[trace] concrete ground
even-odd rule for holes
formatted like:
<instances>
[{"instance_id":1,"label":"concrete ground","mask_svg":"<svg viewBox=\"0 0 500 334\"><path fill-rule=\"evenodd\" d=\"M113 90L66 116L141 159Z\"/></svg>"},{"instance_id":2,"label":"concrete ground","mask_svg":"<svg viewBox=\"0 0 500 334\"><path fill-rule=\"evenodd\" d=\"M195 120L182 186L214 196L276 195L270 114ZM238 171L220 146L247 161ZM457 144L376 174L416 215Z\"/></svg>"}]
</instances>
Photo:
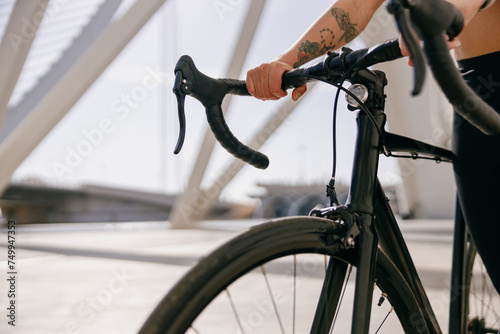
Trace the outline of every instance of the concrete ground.
<instances>
[{"instance_id":1,"label":"concrete ground","mask_svg":"<svg viewBox=\"0 0 500 334\"><path fill-rule=\"evenodd\" d=\"M7 228L0 229L0 310L0 333L32 334L107 333L136 333L150 312L169 289L199 258L247 227L261 221L235 221L205 222L198 229L180 230L171 230L168 223L106 223L16 226L15 235L15 258L9 258ZM451 260L452 220L407 220L400 224L435 311L445 333L448 319L448 293ZM10 306L13 301L15 308L15 326L9 325ZM14 275L15 286L13 291L9 281ZM9 268L9 260L14 260L13 270Z\"/></svg>"}]
</instances>

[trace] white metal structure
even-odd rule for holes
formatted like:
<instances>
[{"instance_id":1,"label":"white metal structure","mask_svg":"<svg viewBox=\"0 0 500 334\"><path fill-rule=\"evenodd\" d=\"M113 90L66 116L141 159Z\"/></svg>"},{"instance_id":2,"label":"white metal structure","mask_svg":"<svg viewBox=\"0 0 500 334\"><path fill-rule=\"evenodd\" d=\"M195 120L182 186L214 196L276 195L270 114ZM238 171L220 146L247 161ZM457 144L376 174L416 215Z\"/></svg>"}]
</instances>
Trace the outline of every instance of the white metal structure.
<instances>
[{"instance_id":1,"label":"white metal structure","mask_svg":"<svg viewBox=\"0 0 500 334\"><path fill-rule=\"evenodd\" d=\"M137 0L121 18L113 22L99 35L98 39L87 48L73 65L67 69L50 91L46 93L23 120L0 144L0 158L2 165L0 172L0 192L5 189L13 172L71 108L135 35L162 5L166 0ZM22 17L31 14L22 12L18 14ZM2 43L3 48L9 48L8 43ZM27 6L27 10L33 11L33 7ZM26 1L18 0L17 3L27 3ZM9 37L5 33L4 40Z\"/></svg>"}]
</instances>

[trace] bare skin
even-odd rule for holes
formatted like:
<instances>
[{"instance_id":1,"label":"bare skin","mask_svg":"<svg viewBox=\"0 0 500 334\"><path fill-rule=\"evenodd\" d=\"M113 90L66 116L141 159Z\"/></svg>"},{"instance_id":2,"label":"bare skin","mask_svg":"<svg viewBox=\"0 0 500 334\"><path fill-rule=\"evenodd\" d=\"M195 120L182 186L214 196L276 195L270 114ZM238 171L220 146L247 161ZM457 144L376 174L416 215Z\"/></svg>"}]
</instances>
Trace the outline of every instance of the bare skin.
<instances>
[{"instance_id":1,"label":"bare skin","mask_svg":"<svg viewBox=\"0 0 500 334\"><path fill-rule=\"evenodd\" d=\"M378 7L383 4L384 0L338 0L319 17L298 40L294 45L271 61L248 71L246 81L249 92L254 96L262 100L276 100L288 95L281 88L281 78L284 72L288 71L325 54L329 51L338 49L354 39L366 26ZM450 48L455 50L456 59L470 58L500 50L500 39L496 38L496 32L500 30L500 0L486 10L478 13L478 10L485 0L450 0L464 15L466 26L458 38L450 43ZM302 86L295 89L292 93L292 97L295 101L306 92L306 86ZM405 56L409 55L406 48L403 44L400 49Z\"/></svg>"},{"instance_id":2,"label":"bare skin","mask_svg":"<svg viewBox=\"0 0 500 334\"><path fill-rule=\"evenodd\" d=\"M297 41L294 45L271 61L247 72L247 86L250 93L261 100L276 100L287 95L281 88L281 77L284 72L300 66L307 62L323 55L328 51L338 49L352 40L363 30L378 7L382 4L384 0L338 0L319 17ZM306 85L293 90L292 97L296 101L306 90Z\"/></svg>"},{"instance_id":3,"label":"bare skin","mask_svg":"<svg viewBox=\"0 0 500 334\"><path fill-rule=\"evenodd\" d=\"M500 30L500 1L496 1L491 7L474 15L470 20L458 38L461 44L459 48L455 49L455 55L457 59L465 59L474 57L498 51L500 50L500 40L497 35Z\"/></svg>"}]
</instances>

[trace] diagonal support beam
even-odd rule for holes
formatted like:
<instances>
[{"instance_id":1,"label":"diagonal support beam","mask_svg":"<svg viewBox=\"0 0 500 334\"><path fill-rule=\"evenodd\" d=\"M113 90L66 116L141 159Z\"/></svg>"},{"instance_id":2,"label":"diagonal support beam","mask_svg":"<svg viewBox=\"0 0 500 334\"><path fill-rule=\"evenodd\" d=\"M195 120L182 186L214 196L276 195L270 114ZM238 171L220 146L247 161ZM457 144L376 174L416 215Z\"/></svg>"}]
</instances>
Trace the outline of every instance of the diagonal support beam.
<instances>
[{"instance_id":1,"label":"diagonal support beam","mask_svg":"<svg viewBox=\"0 0 500 334\"><path fill-rule=\"evenodd\" d=\"M0 193L5 190L13 173L35 148L39 143L65 115L131 40L136 34L163 4L167 0L137 0L119 20L113 22L103 33L88 49L75 64L46 95L36 106L33 110L0 145L0 160L2 164L0 171Z\"/></svg>"},{"instance_id":2,"label":"diagonal support beam","mask_svg":"<svg viewBox=\"0 0 500 334\"><path fill-rule=\"evenodd\" d=\"M7 112L8 103L23 67L32 44L44 15L48 1L43 0L29 1L18 0L15 4L5 31L0 46L0 129Z\"/></svg>"}]
</instances>

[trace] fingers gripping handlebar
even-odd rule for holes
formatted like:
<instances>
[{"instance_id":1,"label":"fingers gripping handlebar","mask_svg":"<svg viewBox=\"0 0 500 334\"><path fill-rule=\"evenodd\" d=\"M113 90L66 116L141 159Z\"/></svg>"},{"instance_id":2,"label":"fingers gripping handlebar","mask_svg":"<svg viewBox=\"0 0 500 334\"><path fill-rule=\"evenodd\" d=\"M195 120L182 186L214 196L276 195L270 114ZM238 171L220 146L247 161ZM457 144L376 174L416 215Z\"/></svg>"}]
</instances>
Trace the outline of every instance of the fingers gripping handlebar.
<instances>
[{"instance_id":1,"label":"fingers gripping handlebar","mask_svg":"<svg viewBox=\"0 0 500 334\"><path fill-rule=\"evenodd\" d=\"M219 143L230 153L236 157L259 169L266 169L269 164L269 160L267 156L247 146L241 142L233 135L223 117L223 112L221 107L222 101L226 94L241 95L250 95L246 87L246 82L241 80L231 79L217 79L206 76L197 69L191 57L187 56L182 56L178 61L175 68L175 79L173 91L177 98L180 130L177 144L174 153L178 154L182 148L185 136L185 126L186 128L184 106L185 96L189 95L200 101L205 108L208 122L211 129ZM285 74L282 87L285 90L291 88L300 86L306 83L308 79L304 77L302 68Z\"/></svg>"}]
</instances>

